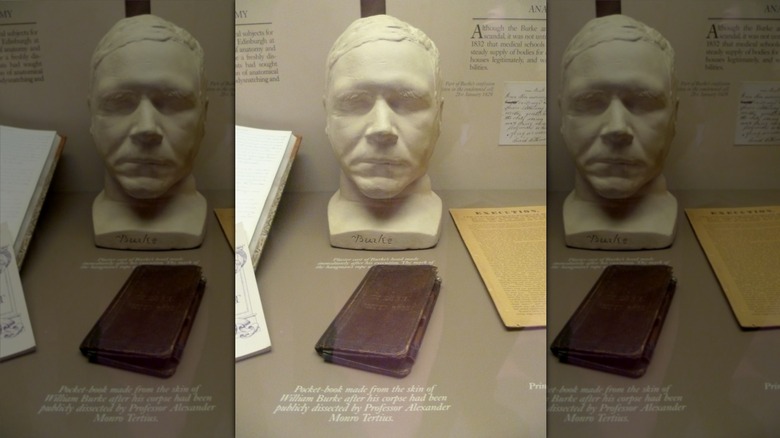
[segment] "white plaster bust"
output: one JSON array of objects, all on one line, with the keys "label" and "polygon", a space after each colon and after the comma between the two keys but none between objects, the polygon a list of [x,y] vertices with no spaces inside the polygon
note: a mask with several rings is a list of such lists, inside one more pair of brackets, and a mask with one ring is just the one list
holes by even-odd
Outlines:
[{"label": "white plaster bust", "polygon": [[442,201],[432,190],[427,168],[440,132],[442,101],[438,49],[424,33],[406,23],[384,14],[355,20],[333,44],[327,60],[327,87],[323,102],[327,113],[326,132],[341,168],[340,186],[329,202],[328,211],[330,241],[333,246],[353,249],[392,250],[427,248],[437,245],[441,229]]},{"label": "white plaster bust", "polygon": [[140,15],[118,21],[101,40],[93,53],[88,103],[91,114],[91,132],[98,151],[105,164],[105,186],[93,203],[93,222],[96,245],[109,248],[151,250],[192,248],[200,245],[204,237],[207,207],[205,198],[196,190],[192,169],[203,135],[207,107],[206,84],[202,49],[197,41],[186,31],[156,16]]},{"label": "white plaster bust", "polygon": [[663,248],[672,244],[676,231],[677,201],[667,190],[662,168],[675,132],[675,122],[678,103],[674,70],[674,52],[666,39],[652,28],[624,15],[612,15],[590,20],[572,40],[563,55],[561,93],[559,100],[562,112],[561,132],[576,165],[575,188],[565,201],[563,209],[566,244],[573,247],[593,249],[622,249],[626,250]]}]

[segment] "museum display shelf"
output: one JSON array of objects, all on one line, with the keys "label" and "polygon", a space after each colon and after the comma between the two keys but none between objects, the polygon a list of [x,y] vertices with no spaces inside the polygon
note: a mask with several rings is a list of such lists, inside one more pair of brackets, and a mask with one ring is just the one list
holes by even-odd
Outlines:
[{"label": "museum display shelf", "polygon": [[[231,324],[233,317],[232,295],[234,262],[231,249],[213,213],[209,213],[205,240],[198,249],[171,251],[132,251],[98,248],[93,243],[91,213],[95,192],[52,192],[47,198],[21,274],[22,281],[37,345],[36,351],[0,364],[0,385],[3,395],[0,401],[0,436],[59,436],[66,430],[68,435],[127,437],[136,436],[233,436],[233,387],[234,365]],[[144,263],[199,264],[208,283],[176,373],[170,378],[159,378],[92,363],[79,352],[79,345],[122,286],[135,265]],[[204,191],[210,208],[233,206],[232,191]]]},{"label": "museum display shelf", "polygon": [[[440,242],[433,249],[401,251],[369,251],[334,248],[329,245],[326,213],[330,192],[295,192],[284,194],[256,273],[272,343],[271,352],[236,363],[236,436],[427,436],[545,436],[545,381],[546,333],[545,329],[506,330],[446,209],[454,207],[483,207],[544,205],[544,191],[440,191],[445,209]],[[323,362],[313,346],[355,289],[369,266],[380,263],[430,263],[436,265],[443,283],[415,364],[408,377],[396,378]]]},{"label": "museum display shelf", "polygon": [[667,264],[672,266],[677,280],[676,290],[646,375],[635,379],[561,363],[547,350],[548,437],[587,436],[639,436],[652,437],[675,436],[773,436],[780,427],[777,409],[780,399],[780,369],[777,365],[780,348],[780,333],[777,329],[741,330],[727,300],[685,216],[684,208],[764,206],[776,204],[780,194],[779,190],[672,190],[680,204],[677,235],[673,246],[662,250],[618,251],[585,250],[566,247],[564,243],[561,208],[566,192],[552,192],[548,200],[548,346],[584,298],[604,267],[611,264]]}]

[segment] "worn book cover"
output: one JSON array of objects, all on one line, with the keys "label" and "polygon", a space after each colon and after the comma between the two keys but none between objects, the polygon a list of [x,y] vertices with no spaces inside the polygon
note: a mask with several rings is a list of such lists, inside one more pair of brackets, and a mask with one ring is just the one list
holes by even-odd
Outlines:
[{"label": "worn book cover", "polygon": [[81,352],[92,362],[161,377],[169,377],[174,374],[180,360],[205,288],[200,266],[190,265],[140,265],[134,269],[127,281],[80,345]]},{"label": "worn book cover", "polygon": [[650,361],[676,286],[671,267],[664,265],[611,265],[606,268],[584,300],[555,339],[551,348],[560,361],[636,378],[644,374]]},{"label": "worn book cover", "polygon": [[440,282],[436,267],[429,265],[377,265],[372,266],[353,294],[317,343],[315,349],[326,361],[378,373],[399,377],[408,376],[415,360],[440,289]]}]

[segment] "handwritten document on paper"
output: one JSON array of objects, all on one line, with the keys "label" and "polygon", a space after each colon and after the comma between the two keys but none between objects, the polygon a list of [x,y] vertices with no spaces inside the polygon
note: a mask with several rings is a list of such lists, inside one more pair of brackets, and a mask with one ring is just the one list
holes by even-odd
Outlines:
[{"label": "handwritten document on paper", "polygon": [[739,100],[734,144],[739,145],[780,145],[780,82],[744,82],[742,86],[741,94]]},{"label": "handwritten document on paper", "polygon": [[544,327],[546,323],[546,206],[533,206],[528,207],[480,208],[451,208],[450,213],[494,303],[505,326],[510,328],[531,327]]},{"label": "handwritten document on paper", "polygon": [[687,216],[696,235],[740,325],[745,328],[780,327],[780,271],[777,264],[780,259],[780,206],[766,206],[743,208],[685,208]]},{"label": "handwritten document on paper", "polygon": [[505,86],[502,121],[500,132],[500,145],[546,145],[546,82],[506,82]]},{"label": "handwritten document on paper", "polygon": [[0,222],[0,362],[20,355],[34,351],[36,346],[29,315],[16,262],[9,230],[5,222]]},{"label": "handwritten document on paper", "polygon": [[239,223],[235,230],[236,234],[235,263],[235,357],[236,361],[258,354],[271,350],[271,343],[255,276],[251,261],[251,256],[248,249],[248,241],[244,232],[244,227]]}]

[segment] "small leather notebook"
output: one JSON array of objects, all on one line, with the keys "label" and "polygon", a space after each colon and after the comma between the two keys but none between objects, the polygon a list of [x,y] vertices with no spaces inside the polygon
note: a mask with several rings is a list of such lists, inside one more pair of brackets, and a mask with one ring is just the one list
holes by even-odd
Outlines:
[{"label": "small leather notebook", "polygon": [[200,266],[190,265],[171,266],[163,265],[140,265],[135,268],[116,296],[80,345],[81,352],[92,362],[160,377],[169,377],[174,374],[179,363],[205,288]]},{"label": "small leather notebook", "polygon": [[357,288],[316,344],[315,349],[325,361],[373,372],[402,378],[409,374],[414,363],[439,292],[441,281],[438,276],[436,267],[428,265],[377,265],[371,267]]},{"label": "small leather notebook", "polygon": [[551,350],[560,361],[631,377],[640,377],[646,372],[676,287],[676,281],[669,265],[613,265],[606,268],[584,300],[552,343]]}]

